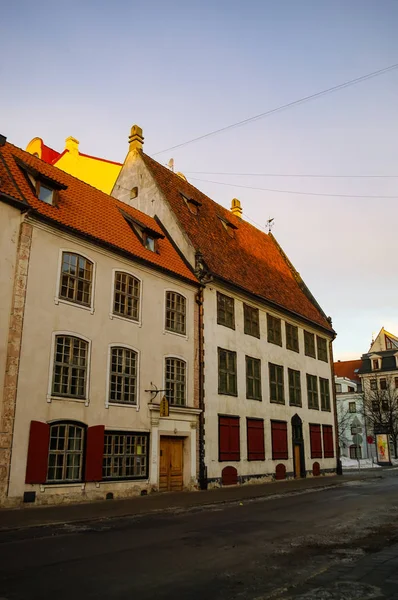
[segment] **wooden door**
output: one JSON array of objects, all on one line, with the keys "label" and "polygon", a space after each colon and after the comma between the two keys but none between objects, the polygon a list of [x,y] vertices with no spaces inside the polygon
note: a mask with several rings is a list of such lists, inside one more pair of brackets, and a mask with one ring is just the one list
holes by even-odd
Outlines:
[{"label": "wooden door", "polygon": [[160,438],[160,457],[159,480],[159,491],[181,491],[183,488],[183,438],[163,437]]},{"label": "wooden door", "polygon": [[301,475],[301,447],[299,444],[295,444],[294,447],[294,465],[295,477],[300,479]]}]

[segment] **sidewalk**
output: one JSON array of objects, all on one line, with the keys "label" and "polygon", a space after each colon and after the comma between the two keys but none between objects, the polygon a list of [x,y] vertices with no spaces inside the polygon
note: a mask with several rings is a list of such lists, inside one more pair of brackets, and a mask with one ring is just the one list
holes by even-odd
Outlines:
[{"label": "sidewalk", "polygon": [[294,480],[220,488],[204,491],[153,494],[125,499],[85,503],[70,505],[27,507],[0,510],[0,531],[43,525],[78,522],[147,514],[153,512],[186,509],[221,503],[235,502],[265,497],[277,496],[281,494],[300,493],[313,490],[336,487],[348,482],[380,478],[379,474],[369,473],[358,475],[332,476]]}]

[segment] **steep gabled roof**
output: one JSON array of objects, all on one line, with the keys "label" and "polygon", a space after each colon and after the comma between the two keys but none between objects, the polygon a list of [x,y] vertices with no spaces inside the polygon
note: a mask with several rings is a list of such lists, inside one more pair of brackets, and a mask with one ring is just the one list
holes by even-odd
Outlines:
[{"label": "steep gabled roof", "polygon": [[[152,174],[160,190],[176,216],[182,228],[188,235],[195,249],[202,253],[204,261],[213,275],[259,297],[295,313],[333,333],[333,329],[322,311],[272,235],[268,235],[236,216],[201,192],[192,185],[145,154],[141,153],[144,163]],[[191,197],[195,202],[198,209],[192,212],[186,204]]]},{"label": "steep gabled roof", "polygon": [[[154,219],[64,172],[59,169],[6,142],[0,149],[0,191],[28,205],[32,214],[75,232],[114,249],[120,251],[163,270],[193,282],[197,282],[196,278],[170,242]],[[123,213],[129,215],[150,230],[158,233],[158,252],[147,250],[132,230]],[[55,205],[51,205],[38,199],[28,178],[27,173],[34,174],[39,178],[43,175],[43,183],[52,182],[57,190],[58,199]]]},{"label": "steep gabled roof", "polygon": [[358,372],[361,367],[362,363],[362,359],[355,359],[357,360],[343,361],[339,361],[334,363],[334,372],[336,376],[340,377],[344,377],[350,379],[351,381],[355,381],[359,382],[360,378]]}]

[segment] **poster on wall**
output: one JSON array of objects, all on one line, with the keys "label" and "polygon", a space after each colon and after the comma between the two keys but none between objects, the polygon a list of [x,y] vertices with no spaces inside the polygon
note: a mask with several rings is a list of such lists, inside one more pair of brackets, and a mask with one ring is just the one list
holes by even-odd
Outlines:
[{"label": "poster on wall", "polygon": [[377,460],[379,464],[391,464],[390,458],[389,441],[387,434],[377,434],[376,436],[377,456]]}]

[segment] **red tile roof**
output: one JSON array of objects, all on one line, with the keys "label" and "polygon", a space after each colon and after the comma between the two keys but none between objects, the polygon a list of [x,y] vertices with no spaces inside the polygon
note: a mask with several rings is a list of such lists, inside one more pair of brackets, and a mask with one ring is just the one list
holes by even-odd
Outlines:
[{"label": "red tile roof", "polygon": [[360,381],[360,377],[358,375],[354,370],[360,369],[362,364],[362,359],[357,360],[343,361],[339,361],[334,363],[334,372],[336,376],[341,377],[345,377],[353,381]]},{"label": "red tile roof", "polygon": [[[123,216],[121,210],[152,230],[163,236],[162,230],[153,218],[98,190],[53,166],[6,142],[0,149],[0,191],[21,201],[25,200],[31,208],[32,213],[45,218],[79,233],[84,234],[107,245],[111,245],[115,250],[122,250],[130,255],[192,282],[197,282],[197,279],[166,237],[158,239],[158,252],[154,253],[144,247]],[[57,207],[38,200],[21,168],[17,163],[18,159],[42,175],[68,188],[59,190]]]},{"label": "red tile roof", "polygon": [[[204,260],[209,269],[214,275],[266,300],[270,301],[319,325],[333,333],[333,329],[315,300],[308,297],[310,293],[272,235],[268,235],[235,216],[228,210],[212,200],[192,185],[142,152],[143,159],[180,223],[182,229],[186,231],[195,249],[201,252]],[[181,194],[201,204],[196,215],[189,210]],[[228,232],[224,226],[220,217],[233,225],[234,229]]]}]

